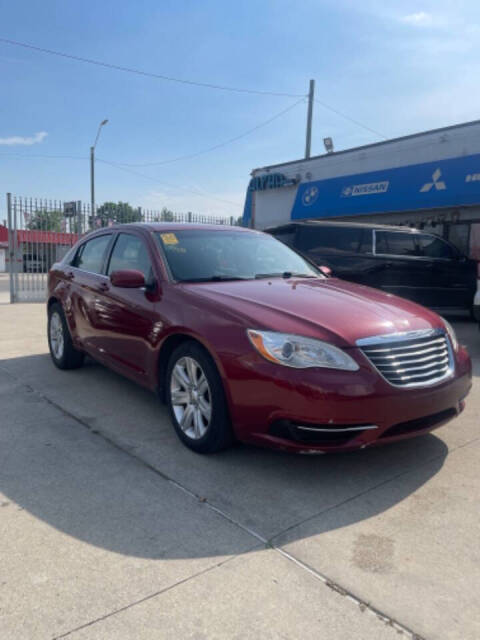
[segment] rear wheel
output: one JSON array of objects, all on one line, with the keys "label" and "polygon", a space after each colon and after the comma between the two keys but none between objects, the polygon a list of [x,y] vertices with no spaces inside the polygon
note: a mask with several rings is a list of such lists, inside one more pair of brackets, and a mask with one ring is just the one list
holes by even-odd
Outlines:
[{"label": "rear wheel", "polygon": [[172,354],[168,365],[166,379],[167,402],[173,424],[178,436],[187,447],[199,453],[213,453],[226,448],[232,443],[233,437],[222,382],[215,364],[201,346],[192,340],[179,346]]},{"label": "rear wheel", "polygon": [[59,303],[53,303],[49,309],[48,314],[48,340],[50,353],[53,363],[60,369],[74,369],[82,366],[84,359],[84,353],[74,348],[70,334],[62,308]]}]

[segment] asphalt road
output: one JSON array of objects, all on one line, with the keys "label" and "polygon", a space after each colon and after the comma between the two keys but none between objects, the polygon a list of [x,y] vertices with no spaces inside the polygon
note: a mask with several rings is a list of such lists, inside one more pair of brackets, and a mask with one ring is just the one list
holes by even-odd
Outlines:
[{"label": "asphalt road", "polygon": [[351,454],[305,457],[266,451],[240,445],[219,455],[203,457],[184,449],[172,431],[166,412],[153,395],[90,361],[80,370],[60,373],[49,361],[45,336],[46,320],[43,304],[8,305],[0,276],[0,639],[9,640],[47,638],[145,640],[155,638],[276,638],[388,639],[410,637],[476,640],[480,637],[480,555],[478,539],[480,520],[480,332],[469,322],[455,323],[460,339],[468,345],[475,364],[474,386],[463,415],[433,434],[398,444]]}]

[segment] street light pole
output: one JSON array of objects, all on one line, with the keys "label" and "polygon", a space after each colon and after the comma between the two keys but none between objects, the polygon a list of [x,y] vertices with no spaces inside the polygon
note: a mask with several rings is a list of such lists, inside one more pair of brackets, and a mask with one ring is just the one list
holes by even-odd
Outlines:
[{"label": "street light pole", "polygon": [[99,137],[102,126],[106,125],[108,123],[108,119],[104,119],[99,125],[94,143],[94,145],[90,147],[90,185],[91,207],[91,215],[94,219],[96,213],[95,204],[95,150]]},{"label": "street light pole", "polygon": [[305,157],[306,159],[310,158],[311,150],[311,144],[312,122],[313,106],[314,96],[315,82],[312,78],[309,85],[308,105],[306,136]]}]

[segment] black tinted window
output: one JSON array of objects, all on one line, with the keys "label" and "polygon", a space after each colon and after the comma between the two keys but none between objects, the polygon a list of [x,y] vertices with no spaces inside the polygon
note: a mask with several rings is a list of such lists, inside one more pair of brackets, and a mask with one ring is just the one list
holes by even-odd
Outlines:
[{"label": "black tinted window", "polygon": [[446,259],[454,257],[455,253],[452,247],[436,236],[430,235],[417,235],[417,239],[419,247],[419,251],[418,255],[428,257],[444,258]]},{"label": "black tinted window", "polygon": [[279,240],[285,244],[289,246],[294,246],[294,244],[296,233],[296,227],[291,226],[289,227],[285,227],[281,229],[275,231],[272,235]]},{"label": "black tinted window", "polygon": [[311,254],[313,258],[317,255],[340,253],[354,253],[358,252],[362,236],[362,228],[354,228],[332,227],[328,226],[322,227],[317,227],[301,226],[299,230],[295,246],[299,251]]},{"label": "black tinted window", "polygon": [[121,233],[117,239],[111,256],[107,273],[110,275],[113,271],[120,270],[130,270],[134,269],[142,272],[147,281],[151,276],[151,263],[148,251],[146,246],[142,239],[136,236]]},{"label": "black tinted window", "polygon": [[105,251],[110,241],[111,235],[102,235],[91,240],[82,245],[78,250],[72,265],[78,268],[95,273],[101,273]]},{"label": "black tinted window", "polygon": [[375,231],[376,241],[376,253],[400,256],[404,255],[411,256],[419,255],[418,253],[415,241],[415,235],[407,233],[379,231]]}]

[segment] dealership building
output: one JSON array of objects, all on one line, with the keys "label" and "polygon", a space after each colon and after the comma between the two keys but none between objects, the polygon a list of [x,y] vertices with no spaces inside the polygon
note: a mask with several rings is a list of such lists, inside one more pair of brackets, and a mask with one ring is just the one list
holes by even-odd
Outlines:
[{"label": "dealership building", "polygon": [[438,234],[449,240],[470,257],[480,260],[480,120],[341,151],[259,168],[253,171],[247,192],[243,216],[243,225],[261,229],[300,220],[337,220],[402,225],[419,228]]}]

